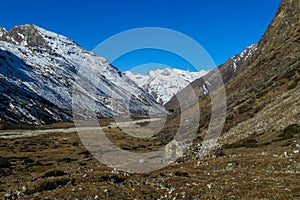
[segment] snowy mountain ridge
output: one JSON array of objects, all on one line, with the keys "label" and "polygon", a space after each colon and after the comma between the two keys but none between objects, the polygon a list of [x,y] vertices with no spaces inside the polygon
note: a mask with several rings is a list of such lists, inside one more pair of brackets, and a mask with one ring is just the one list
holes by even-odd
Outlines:
[{"label": "snowy mountain ridge", "polygon": [[153,96],[156,101],[162,104],[162,105],[169,101],[175,94],[184,88],[190,83],[195,80],[207,74],[209,71],[202,70],[198,72],[192,72],[184,70],[176,69],[166,68],[164,69],[159,69],[151,71],[144,75],[133,73],[129,71],[125,72],[125,75],[148,93]]},{"label": "snowy mountain ridge", "polygon": [[[151,96],[147,94],[118,70],[109,63],[109,61],[94,54],[82,48],[74,42],[66,37],[46,30],[34,25],[23,25],[14,27],[8,32],[1,28],[0,41],[0,108],[0,120],[4,122],[34,124],[45,124],[60,121],[72,121],[72,95],[74,87],[83,96],[93,99],[96,103],[95,112],[98,117],[110,117],[118,115],[127,115],[129,114],[146,115],[150,113],[158,114],[165,111]],[[91,109],[91,105],[87,102],[74,99],[79,102],[82,109]],[[83,66],[86,73],[79,73]],[[81,116],[87,119],[92,116]]]}]

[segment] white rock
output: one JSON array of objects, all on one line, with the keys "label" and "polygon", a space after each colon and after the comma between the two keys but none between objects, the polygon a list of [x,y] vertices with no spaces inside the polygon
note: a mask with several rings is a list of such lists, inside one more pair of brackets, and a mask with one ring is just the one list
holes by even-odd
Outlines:
[{"label": "white rock", "polygon": [[25,192],[28,190],[26,186],[25,185],[22,187],[22,191]]}]

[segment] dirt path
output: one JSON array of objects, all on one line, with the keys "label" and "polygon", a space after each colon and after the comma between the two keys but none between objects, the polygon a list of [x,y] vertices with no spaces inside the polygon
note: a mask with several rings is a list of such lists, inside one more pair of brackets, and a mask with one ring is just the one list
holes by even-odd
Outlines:
[{"label": "dirt path", "polygon": [[47,129],[39,130],[1,130],[0,133],[0,139],[6,139],[24,137],[36,136],[37,135],[53,133],[66,133],[77,132],[78,129],[91,130],[95,130],[112,128],[121,127],[134,127],[139,123],[148,122],[152,122],[162,120],[159,118],[152,118],[150,119],[144,119],[132,121],[119,122],[115,122],[108,125],[109,126],[97,127],[93,127],[75,128],[77,127],[69,128]]}]

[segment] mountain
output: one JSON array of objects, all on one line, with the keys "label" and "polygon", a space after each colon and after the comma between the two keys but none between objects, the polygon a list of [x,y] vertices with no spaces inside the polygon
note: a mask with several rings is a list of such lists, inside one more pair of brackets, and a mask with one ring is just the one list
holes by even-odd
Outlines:
[{"label": "mountain", "polygon": [[[190,84],[194,90],[196,95],[199,96],[200,99],[203,98],[209,94],[208,88],[208,84],[213,84],[218,73],[219,74],[223,77],[222,78],[223,82],[226,83],[234,77],[236,76],[243,71],[248,62],[249,58],[250,59],[257,49],[257,45],[256,44],[252,44],[240,53],[228,59],[226,62],[215,69],[211,71],[202,77],[199,78],[190,83]],[[176,96],[174,96],[164,105],[168,108],[174,110],[179,110],[179,104],[178,104]],[[177,95],[184,97],[183,100],[184,98],[187,104],[190,98],[191,100],[191,95],[187,87],[186,89],[180,90]]]},{"label": "mountain", "polygon": [[156,101],[162,104],[164,104],[170,100],[172,96],[173,96],[178,92],[184,88],[190,83],[195,80],[208,73],[208,71],[202,70],[198,72],[193,72],[182,70],[176,69],[166,68],[164,69],[160,69],[148,72],[146,75],[136,74],[129,71],[126,72],[125,75],[148,93],[153,96]]},{"label": "mountain", "polygon": [[[300,89],[299,85],[300,79],[300,0],[283,0],[273,20],[259,42],[257,46],[252,46],[250,49],[254,48],[249,55],[246,61],[236,65],[236,71],[234,65],[229,64],[233,62],[232,58],[218,69],[224,80],[227,99],[226,118],[221,137],[217,141],[222,144],[229,144],[235,146],[247,145],[247,141],[257,146],[272,144],[290,138],[290,143],[280,144],[283,145],[295,145],[296,139],[292,141],[293,135],[283,135],[288,130],[298,126],[300,119]],[[210,94],[215,91],[206,91],[206,85],[211,83],[204,82],[204,78],[200,78],[191,83],[199,97],[199,105],[201,113],[198,131],[200,138],[204,138],[209,126],[216,124],[210,124],[211,112],[211,101]],[[173,97],[165,106],[179,109]],[[212,71],[205,76],[205,80],[213,81],[214,71]],[[184,89],[177,94],[183,96],[189,99],[188,93]],[[193,107],[182,111],[185,113],[192,112]],[[175,111],[173,119],[181,118]],[[291,134],[300,134],[295,128]]]},{"label": "mountain", "polygon": [[[72,94],[75,102],[84,110],[94,109],[97,117],[109,117],[119,115],[147,115],[148,113],[157,114],[165,112],[163,108],[156,103],[154,99],[135,84],[114,67],[107,60],[96,55],[82,48],[74,42],[64,36],[54,33],[33,25],[24,25],[14,27],[8,32],[1,28],[0,41],[0,88],[1,92],[0,97],[0,112],[1,122],[32,124],[38,125],[51,123],[59,121],[72,121]],[[81,100],[87,98],[96,102],[95,107],[91,107],[89,101]],[[88,114],[83,114],[82,118],[87,119],[92,117]]]},{"label": "mountain", "polygon": [[[300,93],[299,83],[300,79],[300,0],[283,0],[277,11],[276,15],[267,30],[258,43],[257,49],[245,68],[238,76],[230,81],[226,84],[227,98],[227,117],[224,130],[224,141],[229,142],[235,142],[244,138],[255,137],[259,140],[274,136],[287,127],[300,121],[300,103],[299,99]],[[270,141],[261,141],[265,143]]]}]

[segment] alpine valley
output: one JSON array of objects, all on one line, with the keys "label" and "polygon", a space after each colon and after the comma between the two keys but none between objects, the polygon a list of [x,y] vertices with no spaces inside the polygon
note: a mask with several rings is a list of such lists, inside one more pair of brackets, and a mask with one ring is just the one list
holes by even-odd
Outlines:
[{"label": "alpine valley", "polygon": [[[191,72],[168,68],[152,71],[145,75],[136,74],[132,72],[121,72],[106,60],[84,49],[68,38],[33,25],[17,26],[8,31],[0,27],[0,120],[0,198],[7,199],[193,199],[246,199],[263,200],[300,199],[300,16],[300,0],[282,0],[272,21],[258,42],[247,47],[239,53],[229,58],[225,63],[210,71]],[[72,109],[75,101],[81,114],[80,118],[85,124],[94,116],[84,110],[95,110],[101,129],[90,126],[77,129],[72,121]],[[226,0],[226,12],[235,12],[234,7]],[[158,131],[152,134],[157,124],[164,124]],[[126,116],[125,121],[116,122],[119,116]],[[165,160],[167,164],[157,170],[156,164],[162,164]],[[15,127],[19,124],[31,125],[29,127]],[[100,163],[99,155],[108,159]],[[237,29],[244,27],[235,23]],[[217,81],[221,76],[222,84]],[[155,161],[150,163],[148,157]],[[88,102],[96,102],[93,106]],[[167,117],[163,121],[162,114]],[[196,32],[198,27],[192,27]],[[156,152],[162,152],[160,157]],[[169,158],[175,158],[172,163]],[[182,1],[180,6],[187,3]],[[77,134],[81,131],[86,134]]]}]

